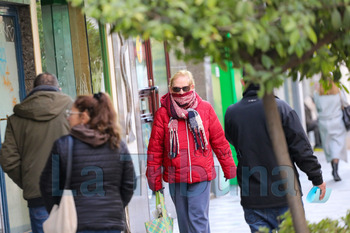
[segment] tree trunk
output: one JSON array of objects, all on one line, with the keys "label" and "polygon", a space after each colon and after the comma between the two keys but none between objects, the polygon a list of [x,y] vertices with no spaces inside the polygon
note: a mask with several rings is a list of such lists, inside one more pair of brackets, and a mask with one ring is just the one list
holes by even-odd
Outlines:
[{"label": "tree trunk", "polygon": [[[265,93],[263,99],[263,103],[266,117],[267,125],[268,130],[273,147],[274,152],[276,156],[277,162],[280,167],[284,166],[293,167],[288,151],[284,132],[282,126],[280,117],[274,95]],[[297,195],[293,195],[289,192],[287,192],[287,199],[290,211],[292,216],[293,224],[296,233],[305,233],[309,232],[305,217],[304,209],[302,205],[301,198],[301,194],[298,182],[294,170],[293,171],[293,180],[288,178],[288,182],[294,181],[294,187]],[[283,180],[287,180],[287,172],[281,172],[281,177]],[[287,188],[287,181],[285,185],[286,190]]]}]

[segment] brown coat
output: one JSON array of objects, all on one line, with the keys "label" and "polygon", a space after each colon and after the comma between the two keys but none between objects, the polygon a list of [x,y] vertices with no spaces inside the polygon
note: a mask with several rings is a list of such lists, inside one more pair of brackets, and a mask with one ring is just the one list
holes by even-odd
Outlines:
[{"label": "brown coat", "polygon": [[14,107],[14,114],[8,118],[5,136],[5,140],[0,151],[0,163],[3,169],[8,175],[19,187],[23,189],[23,197],[27,200],[41,197],[39,186],[39,178],[49,156],[53,143],[61,136],[69,133],[69,125],[66,119],[65,114],[66,109],[70,109],[73,100],[68,96],[60,92],[50,91],[38,91],[31,95],[22,102]]}]

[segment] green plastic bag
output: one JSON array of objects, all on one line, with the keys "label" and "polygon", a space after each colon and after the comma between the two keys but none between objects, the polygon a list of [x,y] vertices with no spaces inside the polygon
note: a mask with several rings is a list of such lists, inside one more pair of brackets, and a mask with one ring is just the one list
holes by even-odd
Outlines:
[{"label": "green plastic bag", "polygon": [[164,199],[164,195],[158,191],[156,193],[156,209],[160,204],[161,208],[161,212],[158,217],[152,221],[146,222],[145,221],[145,225],[147,233],[172,233],[173,231],[173,218],[169,217],[168,217],[165,205]]}]

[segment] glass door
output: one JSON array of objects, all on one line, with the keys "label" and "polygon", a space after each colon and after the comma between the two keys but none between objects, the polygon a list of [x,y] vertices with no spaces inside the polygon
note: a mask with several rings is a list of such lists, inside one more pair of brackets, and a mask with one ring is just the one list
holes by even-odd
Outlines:
[{"label": "glass door", "polygon": [[152,65],[153,77],[154,82],[153,83],[154,86],[158,87],[159,93],[159,98],[168,92],[168,81],[170,78],[170,74],[168,74],[167,59],[165,50],[164,43],[151,38],[150,40]]},{"label": "glass door", "polygon": [[[21,56],[22,56],[17,12],[13,9],[0,6],[0,80],[0,98],[3,102],[0,106],[0,132],[1,142],[3,142],[5,134],[7,116],[11,115],[14,105],[20,102],[25,97],[24,79]],[[1,226],[2,232],[25,232],[30,230],[30,226],[29,215],[26,203],[22,196],[22,190],[5,174],[1,170],[0,174],[1,196]]]},{"label": "glass door", "polygon": [[150,40],[143,42],[140,37],[137,37],[135,41],[136,54],[135,58],[137,79],[139,93],[140,103],[141,120],[144,149],[145,153],[147,150],[149,137],[150,137],[154,114],[158,109],[160,105],[160,97],[168,92],[168,82],[169,78],[168,66],[164,44],[163,42],[157,41],[151,38]]},{"label": "glass door", "polygon": [[143,149],[142,153],[146,154],[148,144],[148,140],[151,132],[151,123],[153,122],[153,118],[150,111],[150,104],[149,99],[146,93],[148,93],[149,85],[150,79],[149,81],[149,76],[147,68],[146,57],[146,53],[145,44],[139,36],[134,40],[135,56],[134,55],[135,63],[137,81],[137,85],[139,94],[140,104],[140,111],[142,138]]}]

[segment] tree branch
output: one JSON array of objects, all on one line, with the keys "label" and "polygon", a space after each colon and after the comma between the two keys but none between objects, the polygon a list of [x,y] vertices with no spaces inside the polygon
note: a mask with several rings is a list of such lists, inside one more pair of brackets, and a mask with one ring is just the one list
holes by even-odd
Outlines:
[{"label": "tree branch", "polygon": [[323,45],[328,44],[334,41],[340,37],[343,33],[329,33],[315,44],[310,50],[305,53],[304,54],[301,58],[297,57],[297,55],[292,56],[292,57],[282,68],[282,72],[285,72],[286,70],[294,68],[299,65],[303,63],[312,56],[314,52],[321,48]]}]

